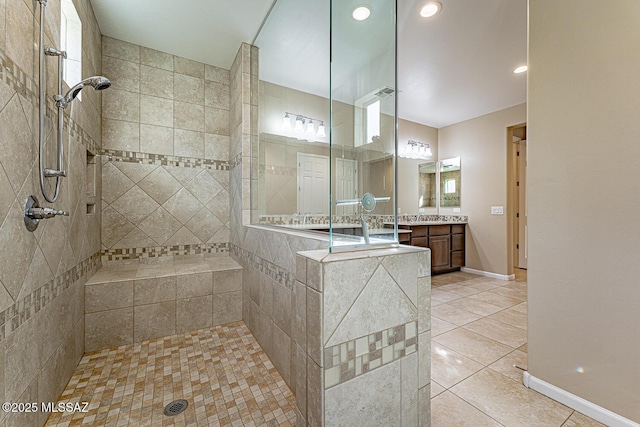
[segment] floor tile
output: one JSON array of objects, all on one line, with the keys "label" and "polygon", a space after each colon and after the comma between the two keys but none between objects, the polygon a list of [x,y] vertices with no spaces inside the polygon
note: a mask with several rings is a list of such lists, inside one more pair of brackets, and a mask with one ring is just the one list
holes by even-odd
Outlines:
[{"label": "floor tile", "polygon": [[488,318],[517,327],[522,329],[527,330],[528,323],[527,314],[514,308],[518,306],[515,306],[490,315],[489,314]]},{"label": "floor tile", "polygon": [[451,323],[441,319],[432,316],[431,321],[431,334],[432,338],[441,334],[457,328],[457,326]]},{"label": "floor tile", "polygon": [[431,427],[500,427],[499,423],[491,418],[460,398],[448,391],[446,391],[441,394],[431,399]]},{"label": "floor tile", "polygon": [[527,342],[527,331],[520,328],[485,317],[477,321],[465,325],[464,328],[477,333],[491,339],[514,348],[518,348]]},{"label": "floor tile", "polygon": [[435,337],[432,341],[441,344],[473,360],[486,366],[496,361],[507,354],[513,351],[514,349],[471,331],[462,328],[458,328],[454,330]]},{"label": "floor tile", "polygon": [[432,290],[431,297],[433,301],[437,301],[441,303],[445,303],[462,298],[462,296],[451,291],[442,290],[441,288],[436,288]]},{"label": "floor tile", "polygon": [[449,388],[485,367],[484,366],[440,344],[433,342],[431,348],[431,378],[446,388]]},{"label": "floor tile", "polygon": [[598,422],[576,411],[574,411],[567,421],[561,427],[604,427],[605,425]]},{"label": "floor tile", "polygon": [[431,398],[432,398],[440,394],[445,391],[446,391],[446,388],[445,388],[436,382],[432,380],[431,379],[430,390],[430,394]]},{"label": "floor tile", "polygon": [[[113,426],[170,425],[183,426],[256,425],[295,426],[295,398],[282,378],[243,322],[236,322],[225,325],[85,354],[59,399],[66,401],[89,401],[89,411],[85,413],[52,413],[45,426],[65,427],[69,425]],[[163,414],[164,406],[176,399],[186,399],[189,404],[185,413],[169,418]]]},{"label": "floor tile", "polygon": [[488,368],[486,368],[453,387],[450,391],[502,424],[510,427],[529,426],[560,426],[572,413],[571,409],[519,384],[505,376]]},{"label": "floor tile", "polygon": [[495,293],[494,289],[488,291],[472,295],[470,297],[478,300],[504,308],[508,308],[518,304],[522,303],[522,300],[512,298],[502,295]]},{"label": "floor tile", "polygon": [[505,287],[496,288],[489,291],[500,295],[518,300],[522,302],[527,300],[527,290],[515,287],[503,286]]},{"label": "floor tile", "polygon": [[512,379],[517,382],[522,383],[523,379],[523,373],[527,368],[527,354],[519,350],[515,350],[492,364],[488,367]]},{"label": "floor tile", "polygon": [[436,317],[458,326],[461,326],[479,319],[483,316],[473,313],[469,312],[465,310],[459,309],[448,304],[440,304],[440,305],[432,307],[432,316]]},{"label": "floor tile", "polygon": [[468,297],[449,302],[448,304],[454,307],[461,309],[483,316],[487,316],[498,312],[504,310],[501,307]]}]

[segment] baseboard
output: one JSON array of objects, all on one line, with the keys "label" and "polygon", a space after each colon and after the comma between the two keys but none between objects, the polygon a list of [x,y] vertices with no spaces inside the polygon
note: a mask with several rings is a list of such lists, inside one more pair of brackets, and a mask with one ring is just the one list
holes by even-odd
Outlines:
[{"label": "baseboard", "polygon": [[523,372],[523,382],[525,386],[542,394],[610,427],[640,427],[640,424],[619,415],[562,389],[533,376],[527,372]]},{"label": "baseboard", "polygon": [[475,274],[487,277],[503,280],[507,281],[516,279],[515,278],[515,274],[507,275],[506,275],[479,270],[466,267],[462,267],[460,271]]}]

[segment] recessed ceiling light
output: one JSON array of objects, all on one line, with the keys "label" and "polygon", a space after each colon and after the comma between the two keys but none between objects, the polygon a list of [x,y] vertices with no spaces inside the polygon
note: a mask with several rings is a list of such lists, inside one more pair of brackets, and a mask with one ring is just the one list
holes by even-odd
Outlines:
[{"label": "recessed ceiling light", "polygon": [[437,14],[441,10],[442,6],[439,2],[435,1],[432,1],[425,4],[424,4],[420,10],[420,16],[426,18],[432,17],[433,16]]},{"label": "recessed ceiling light", "polygon": [[356,8],[352,13],[353,18],[358,21],[362,21],[367,19],[370,15],[370,9],[364,6],[363,6]]},{"label": "recessed ceiling light", "polygon": [[519,74],[527,71],[528,67],[525,65],[521,66],[520,66],[514,69],[513,72],[515,74]]}]

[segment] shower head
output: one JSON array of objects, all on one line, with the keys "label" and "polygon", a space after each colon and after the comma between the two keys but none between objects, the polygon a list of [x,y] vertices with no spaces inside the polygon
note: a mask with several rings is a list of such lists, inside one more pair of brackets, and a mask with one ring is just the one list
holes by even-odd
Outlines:
[{"label": "shower head", "polygon": [[99,91],[109,88],[111,84],[110,80],[102,76],[93,76],[85,79],[71,88],[64,97],[57,95],[54,96],[57,106],[64,108],[72,101],[76,98],[82,89],[87,86],[90,86]]}]

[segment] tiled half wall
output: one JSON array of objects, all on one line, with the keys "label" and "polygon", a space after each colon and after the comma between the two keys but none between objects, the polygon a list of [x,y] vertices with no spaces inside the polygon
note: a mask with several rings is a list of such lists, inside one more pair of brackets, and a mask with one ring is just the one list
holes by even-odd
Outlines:
[{"label": "tiled half wall", "polygon": [[229,132],[230,89],[229,71],[107,37],[103,37],[103,73],[114,84],[103,96],[103,120],[102,139],[103,185],[102,262],[123,261],[190,255],[228,253],[229,233]]}]

